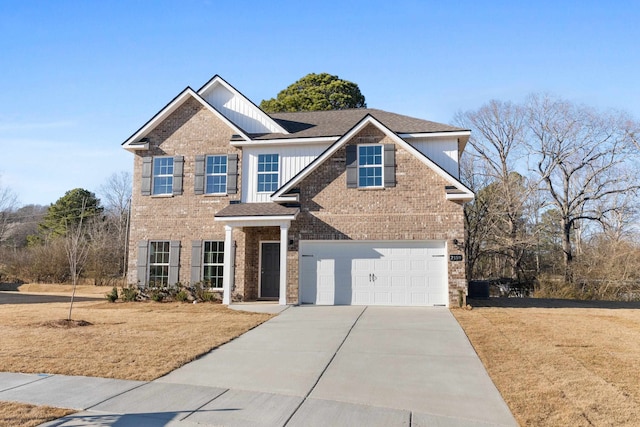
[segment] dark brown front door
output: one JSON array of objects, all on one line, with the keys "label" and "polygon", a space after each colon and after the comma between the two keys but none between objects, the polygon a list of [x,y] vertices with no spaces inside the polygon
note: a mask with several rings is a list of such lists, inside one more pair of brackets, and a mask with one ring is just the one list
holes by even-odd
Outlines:
[{"label": "dark brown front door", "polygon": [[261,267],[260,286],[260,298],[279,298],[280,267],[280,242],[262,242],[261,250],[260,269]]}]

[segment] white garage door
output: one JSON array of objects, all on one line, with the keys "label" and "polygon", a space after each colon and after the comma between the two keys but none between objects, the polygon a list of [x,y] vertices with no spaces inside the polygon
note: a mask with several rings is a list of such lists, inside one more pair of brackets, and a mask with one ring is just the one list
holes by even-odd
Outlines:
[{"label": "white garage door", "polygon": [[446,253],[445,241],[396,241],[392,242],[354,241],[330,241],[316,242],[301,241],[299,250],[300,262],[300,282],[301,302],[326,305],[376,305],[417,306],[448,305],[448,288]]}]

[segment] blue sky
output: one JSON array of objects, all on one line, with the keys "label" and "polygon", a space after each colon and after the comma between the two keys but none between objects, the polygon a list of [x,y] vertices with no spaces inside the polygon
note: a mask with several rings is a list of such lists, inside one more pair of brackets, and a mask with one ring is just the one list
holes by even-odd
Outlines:
[{"label": "blue sky", "polygon": [[456,111],[476,109],[491,99],[520,101],[530,92],[545,92],[603,109],[621,109],[640,119],[640,49],[639,1],[407,1],[220,1],[212,0],[150,1],[123,0],[101,1],[1,0],[0,9],[0,184],[17,192],[21,204],[52,204],[69,189],[80,187],[96,192],[112,173],[132,169],[132,155],[121,148],[121,143],[188,85],[196,89],[217,73],[257,104],[310,72],[328,72],[358,84],[369,106],[444,123],[451,122]]}]

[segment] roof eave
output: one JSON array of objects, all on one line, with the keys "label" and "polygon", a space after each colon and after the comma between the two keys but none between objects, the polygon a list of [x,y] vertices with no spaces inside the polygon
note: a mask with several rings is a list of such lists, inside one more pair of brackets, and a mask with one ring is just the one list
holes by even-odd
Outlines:
[{"label": "roof eave", "polygon": [[197,100],[206,108],[227,124],[237,134],[246,140],[250,139],[243,130],[238,127],[218,111],[191,88],[187,87],[146,123],[122,144],[123,148],[130,151],[148,150],[148,142],[141,144],[144,138],[164,120],[181,106],[191,97]]}]

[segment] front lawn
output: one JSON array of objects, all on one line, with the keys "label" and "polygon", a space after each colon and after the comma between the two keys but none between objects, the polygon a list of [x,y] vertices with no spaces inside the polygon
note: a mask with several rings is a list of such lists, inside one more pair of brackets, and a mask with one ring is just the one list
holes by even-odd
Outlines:
[{"label": "front lawn", "polygon": [[576,308],[572,302],[549,304],[531,299],[531,308],[487,307],[475,308],[470,311],[456,309],[452,311],[465,331],[499,390],[520,424],[524,426],[638,426],[640,417],[640,305],[627,304],[603,303],[599,306],[610,308]]},{"label": "front lawn", "polygon": [[[229,309],[222,305],[207,303],[192,304],[182,303],[128,303],[82,302],[74,304],[72,319],[87,321],[89,325],[68,328],[59,320],[67,318],[69,303],[29,304],[0,304],[0,323],[3,327],[0,349],[0,369],[5,372],[62,374],[148,381],[159,377],[255,327],[274,316],[269,314],[243,312]],[[0,401],[0,425],[36,426],[74,412],[68,410]]]}]

